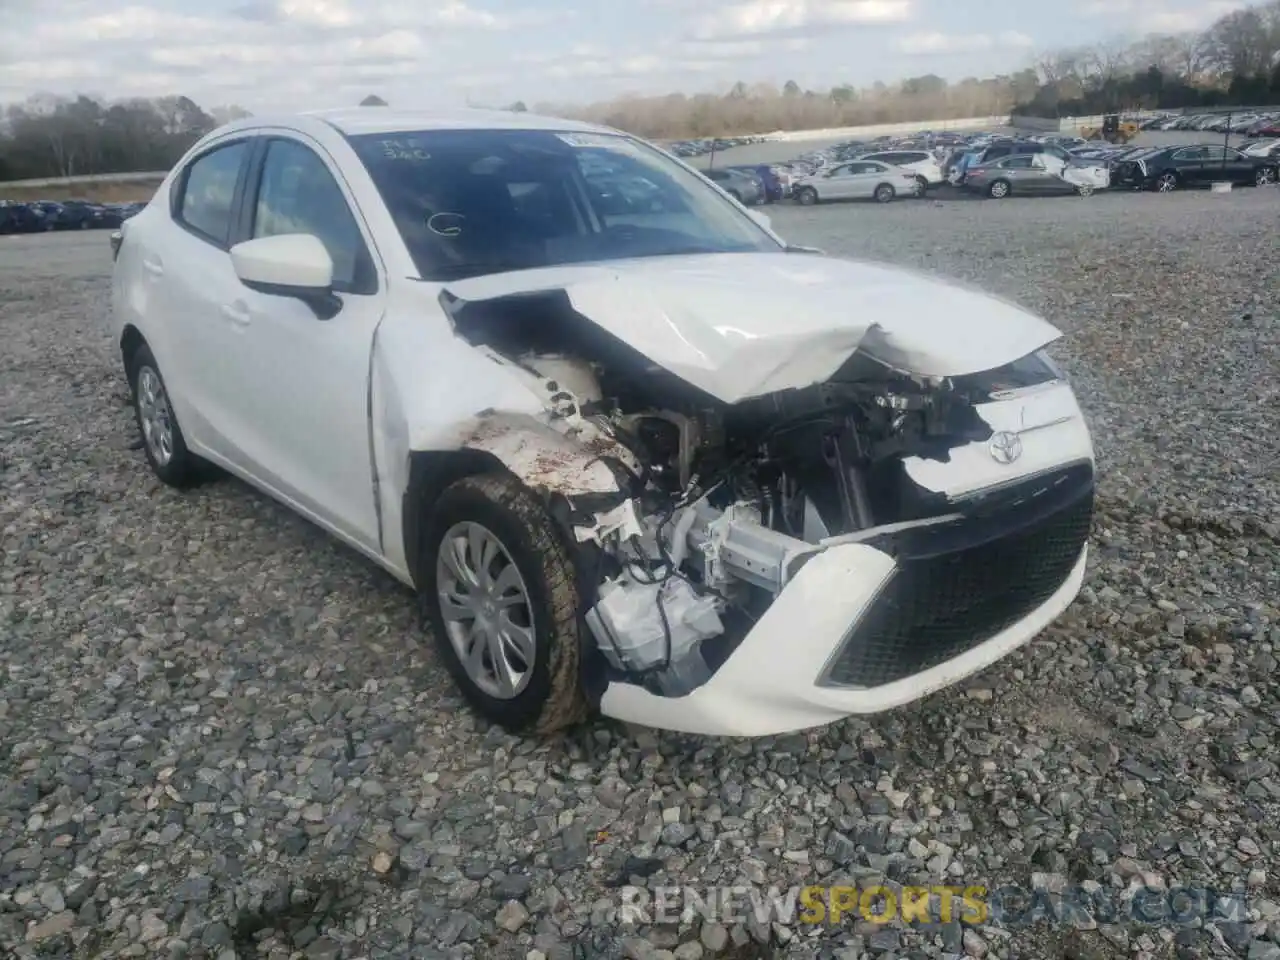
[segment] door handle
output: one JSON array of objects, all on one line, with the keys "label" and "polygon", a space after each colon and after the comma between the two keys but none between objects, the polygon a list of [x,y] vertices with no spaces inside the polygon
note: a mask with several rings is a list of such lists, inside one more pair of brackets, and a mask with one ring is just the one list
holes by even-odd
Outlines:
[{"label": "door handle", "polygon": [[251,320],[251,316],[248,307],[241,301],[237,301],[233,303],[224,305],[221,310],[223,316],[234,323],[240,326],[247,326]]},{"label": "door handle", "polygon": [[150,274],[157,277],[163,275],[164,271],[163,265],[161,261],[157,259],[144,259],[142,262],[143,268]]}]

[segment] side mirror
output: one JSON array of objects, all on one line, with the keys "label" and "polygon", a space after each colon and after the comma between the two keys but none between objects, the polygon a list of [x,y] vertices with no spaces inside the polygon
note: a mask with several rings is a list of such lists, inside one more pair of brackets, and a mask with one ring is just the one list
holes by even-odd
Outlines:
[{"label": "side mirror", "polygon": [[767,214],[751,208],[747,208],[747,214],[758,224],[765,229],[771,231],[772,227],[771,219]]},{"label": "side mirror", "polygon": [[245,241],[232,247],[230,253],[234,270],[245,286],[263,294],[296,298],[310,306],[320,320],[332,319],[342,307],[342,302],[332,291],[333,262],[322,242],[312,234],[284,234]]}]

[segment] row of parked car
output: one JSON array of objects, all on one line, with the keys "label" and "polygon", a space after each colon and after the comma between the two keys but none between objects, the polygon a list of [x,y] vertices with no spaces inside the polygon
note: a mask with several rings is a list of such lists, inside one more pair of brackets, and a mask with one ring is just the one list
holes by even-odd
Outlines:
[{"label": "row of parked car", "polygon": [[956,188],[996,199],[1017,195],[1089,194],[1108,188],[1148,189],[1163,192],[1220,181],[1261,186],[1275,184],[1280,177],[1280,138],[1258,138],[1230,148],[1219,143],[1150,147],[1123,146],[1062,135],[1039,135],[1019,138],[983,132],[965,137],[958,135],[841,143],[782,164],[733,165],[705,173],[748,206],[788,199],[803,205],[846,199],[871,199],[883,203],[906,197],[922,197],[939,187]]},{"label": "row of parked car", "polygon": [[667,149],[676,156],[684,158],[701,156],[745,145],[763,142],[767,139],[761,136],[751,136],[747,137],[712,138],[676,141],[667,145]]},{"label": "row of parked car", "polygon": [[86,200],[73,199],[62,201],[35,201],[13,202],[0,201],[0,234],[34,233],[58,230],[76,230],[110,228],[116,227],[145,207],[143,203],[94,203]]},{"label": "row of parked car", "polygon": [[1143,119],[1140,123],[1141,129],[1154,130],[1169,130],[1198,131],[1242,134],[1252,138],[1280,137],[1280,113],[1272,112],[1224,113],[1188,115],[1159,115]]}]

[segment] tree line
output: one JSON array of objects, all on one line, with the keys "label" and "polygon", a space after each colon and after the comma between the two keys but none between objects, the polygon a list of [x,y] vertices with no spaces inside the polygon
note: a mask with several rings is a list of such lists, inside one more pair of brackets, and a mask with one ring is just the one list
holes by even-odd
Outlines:
[{"label": "tree line", "polygon": [[0,181],[97,174],[164,171],[170,168],[197,139],[221,124],[248,114],[235,106],[207,111],[183,95],[105,103],[83,95],[70,100],[39,95],[0,114]]},{"label": "tree line", "polygon": [[1135,109],[1175,109],[1280,105],[1280,0],[1235,10],[1222,16],[1203,32],[1149,35],[1133,43],[1116,42],[1083,48],[1056,51],[1040,57],[1036,66],[1041,81],[1033,97],[1017,100],[1013,113],[1046,117],[1081,116]]},{"label": "tree line", "polygon": [[[1024,70],[983,79],[972,77],[952,83],[930,73],[890,85],[878,83],[864,89],[842,84],[823,91],[805,90],[792,80],[783,85],[735,83],[727,92],[624,97],[585,107],[535,103],[534,111],[595,121],[651,138],[723,136],[915,121],[932,125],[955,119],[1017,112],[1041,116],[1085,115],[1138,108],[1189,108],[1225,105],[1280,105],[1280,0],[1228,12],[1204,32],[1150,35],[1132,43],[1117,42],[1044,54]],[[207,111],[184,95],[104,103],[84,95],[70,99],[41,96],[0,114],[0,180],[166,170],[201,136],[223,122],[248,114],[235,106]],[[362,105],[385,106],[385,101],[372,93]],[[524,101],[506,108],[524,111]]]}]

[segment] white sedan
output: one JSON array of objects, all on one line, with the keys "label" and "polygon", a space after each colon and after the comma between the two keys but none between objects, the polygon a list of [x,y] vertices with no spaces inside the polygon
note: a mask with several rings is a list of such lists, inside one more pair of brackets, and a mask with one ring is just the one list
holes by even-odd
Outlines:
[{"label": "white sedan", "polygon": [[598,711],[631,722],[707,734],[758,735],[794,730],[905,704],[987,666],[1039,633],[1072,602],[1083,580],[1094,489],[1094,449],[1072,390],[1043,349],[1059,331],[1001,299],[890,267],[842,260],[785,244],[767,225],[689,167],[650,145],[613,130],[507,112],[408,113],[366,108],[233,123],[206,136],[173,169],[151,203],[114,237],[113,315],[147,461],[164,483],[185,487],[222,468],[290,506],[417,590],[430,632],[464,695],[480,713],[512,730],[553,731]]},{"label": "white sedan", "polygon": [[808,205],[835,200],[872,199],[881,203],[887,203],[900,196],[918,196],[922,190],[916,174],[880,161],[870,160],[860,160],[837,165],[800,180],[793,185],[792,196],[799,204]]}]

